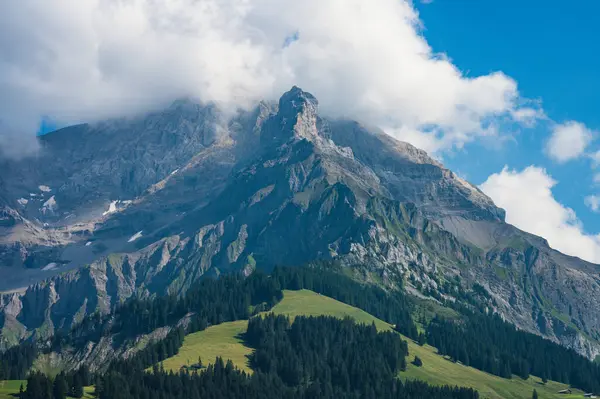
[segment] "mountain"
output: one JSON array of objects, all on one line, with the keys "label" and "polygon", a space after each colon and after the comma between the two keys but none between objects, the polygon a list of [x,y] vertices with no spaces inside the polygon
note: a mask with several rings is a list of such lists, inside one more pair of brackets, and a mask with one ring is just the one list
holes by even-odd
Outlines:
[{"label": "mountain", "polygon": [[0,161],[0,278],[3,346],[9,346],[29,336],[43,337],[72,326],[96,310],[105,313],[127,298],[183,293],[203,275],[240,271],[246,274],[257,268],[269,270],[278,265],[300,266],[319,259],[337,261],[354,276],[391,288],[401,284],[418,299],[461,301],[459,287],[480,287],[490,299],[486,305],[520,328],[545,336],[593,359],[600,351],[600,266],[551,250],[546,241],[505,223],[503,210],[483,193],[419,149],[395,140],[381,131],[350,120],[329,120],[319,115],[317,98],[295,87],[283,95],[277,105],[263,102],[250,111],[222,112],[218,107],[181,99],[165,110],[145,116],[66,128],[40,137],[41,152],[34,158]]}]

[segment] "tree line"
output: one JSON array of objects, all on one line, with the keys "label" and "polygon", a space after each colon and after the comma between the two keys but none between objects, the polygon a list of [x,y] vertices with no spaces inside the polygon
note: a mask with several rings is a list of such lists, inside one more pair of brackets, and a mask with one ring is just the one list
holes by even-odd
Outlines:
[{"label": "tree line", "polygon": [[437,317],[432,320],[427,329],[427,342],[438,349],[439,354],[448,356],[456,361],[504,378],[510,378],[513,374],[526,379],[532,374],[546,380],[558,381],[586,391],[600,392],[600,366],[574,351],[539,336],[516,329],[514,325],[504,321],[497,315],[487,315],[463,310],[464,318],[458,322]]},{"label": "tree line", "polygon": [[[269,276],[257,271],[247,277],[232,275],[202,279],[184,295],[178,298],[172,296],[147,299],[132,299],[115,309],[113,315],[108,317],[93,315],[87,318],[69,334],[57,337],[54,341],[54,345],[80,345],[109,333],[115,335],[114,343],[119,346],[123,341],[165,326],[172,326],[170,333],[162,340],[151,343],[130,359],[113,361],[102,379],[109,375],[121,375],[144,381],[146,374],[144,370],[178,353],[185,335],[224,322],[250,318],[259,312],[271,309],[283,296],[282,290],[309,289],[361,309],[395,326],[397,330],[424,345],[425,341],[438,348],[440,354],[474,367],[507,378],[515,374],[527,379],[530,374],[566,383],[588,391],[599,391],[600,375],[599,367],[575,352],[545,339],[519,330],[499,318],[461,308],[463,318],[458,322],[434,318],[427,327],[426,335],[419,334],[412,319],[413,305],[402,291],[386,291],[376,285],[360,283],[342,274],[331,265],[323,264],[316,267],[294,268],[276,267]],[[318,347],[326,355],[331,353],[330,342],[319,336],[327,337],[329,333],[320,331],[321,327],[338,328],[333,321],[319,321],[319,325],[310,327],[303,321],[286,329],[284,321],[278,321],[277,336],[283,341],[263,348],[255,335],[260,318],[252,318],[247,336],[248,341],[256,350],[251,363],[261,377],[245,376],[241,373],[225,371],[227,363],[210,378],[231,378],[230,382],[249,389],[258,377],[267,386],[272,381],[274,392],[292,387],[294,394],[299,394],[295,381],[313,381],[306,372],[313,370],[318,375],[332,373],[327,358],[315,358],[308,368],[302,353],[316,353]],[[23,379],[38,353],[35,345],[25,343],[0,355],[0,374],[12,379]],[[338,349],[357,338],[357,332],[348,327],[348,336],[338,335]],[[337,381],[362,381],[353,374],[346,376],[333,373]],[[152,374],[163,380],[173,377],[157,368]],[[178,377],[182,382],[199,378],[206,383],[208,377],[195,377],[191,374]],[[295,340],[289,346],[290,334],[302,344],[300,354],[296,354]],[[406,364],[405,355],[396,360],[397,368],[402,369]],[[300,339],[304,335],[312,337],[316,345],[312,350],[307,339]],[[374,364],[388,361],[365,355]],[[190,317],[189,323],[176,327],[184,317]],[[377,350],[378,338],[369,342]],[[340,385],[342,390],[346,390],[346,385],[335,382],[332,387]],[[279,356],[285,347],[285,355],[279,360]],[[367,372],[366,381],[374,381]],[[381,374],[377,378],[385,380],[387,375]],[[323,392],[334,392],[319,386]],[[393,353],[404,353],[401,348]],[[344,352],[337,357],[344,359]],[[133,369],[140,374],[131,374]]]},{"label": "tree line", "polygon": [[32,365],[39,353],[36,345],[30,342],[25,342],[20,345],[10,348],[4,352],[0,353],[0,380],[20,380],[25,379]]},{"label": "tree line", "polygon": [[267,399],[273,398],[309,399],[360,398],[435,399],[441,398],[472,399],[478,398],[478,393],[472,389],[453,387],[434,387],[422,382],[402,382],[396,378],[397,372],[406,365],[405,358],[408,352],[406,343],[401,341],[400,336],[391,332],[378,333],[374,326],[358,324],[349,319],[344,320],[328,317],[307,318],[298,316],[292,324],[285,316],[268,315],[264,317],[257,316],[251,319],[245,337],[248,343],[256,348],[251,363],[255,371],[251,376],[235,368],[231,362],[217,358],[216,362],[199,373],[182,370],[178,373],[166,372],[157,365],[150,374],[134,367],[113,367],[96,381],[98,399],[172,399],[226,398]]},{"label": "tree line", "polygon": [[103,336],[113,336],[113,345],[118,346],[129,340],[151,332],[158,328],[175,325],[183,318],[190,314],[191,319],[186,333],[200,331],[208,326],[234,320],[247,319],[255,313],[269,309],[282,299],[283,293],[274,280],[262,272],[256,272],[246,278],[238,274],[225,275],[218,278],[206,277],[201,280],[180,297],[171,295],[145,299],[133,298],[116,307],[110,315],[104,316],[94,314],[87,317],[70,331],[62,331],[53,336],[52,349],[57,351],[66,346],[83,347],[89,342],[99,342]]},{"label": "tree line", "polygon": [[61,372],[53,379],[40,372],[32,372],[27,379],[27,388],[25,391],[21,386],[20,399],[66,399],[67,397],[80,398],[84,396],[84,387],[92,384],[93,378],[88,369],[84,366],[74,372],[68,373]]},{"label": "tree line", "polygon": [[335,299],[346,304],[356,307],[376,317],[396,326],[397,330],[409,338],[417,340],[418,336],[418,331],[412,317],[414,307],[401,289],[387,291],[376,285],[361,283],[340,273],[336,268],[334,264],[323,262],[313,267],[277,267],[273,270],[272,275],[282,289],[295,290],[307,289]]},{"label": "tree line", "polygon": [[368,325],[356,324],[350,317],[343,320],[332,317],[296,317],[293,323],[285,316],[272,315],[250,319],[245,337],[250,346],[255,348],[250,364],[254,370],[276,374],[289,386],[305,385],[314,381],[339,387],[346,392],[367,392],[372,389],[376,393],[381,382],[392,380],[400,370],[406,370],[407,343],[401,340],[398,334],[391,332],[378,332],[374,324]]}]

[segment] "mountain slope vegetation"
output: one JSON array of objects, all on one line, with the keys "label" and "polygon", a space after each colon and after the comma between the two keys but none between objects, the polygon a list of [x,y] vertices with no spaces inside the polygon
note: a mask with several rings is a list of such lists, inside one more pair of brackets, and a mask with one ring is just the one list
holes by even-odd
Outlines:
[{"label": "mountain slope vegetation", "polygon": [[[531,375],[526,381],[516,376],[510,379],[501,378],[451,360],[438,354],[437,350],[429,345],[420,346],[414,341],[403,336],[408,345],[409,362],[405,371],[399,373],[399,377],[406,380],[422,380],[434,385],[466,386],[477,390],[482,398],[504,399],[508,398],[521,399],[530,399],[533,388],[537,390],[541,398],[563,398],[567,396],[557,394],[570,386],[552,381],[542,383],[542,379]],[[224,360],[231,359],[237,367],[247,371],[249,365],[248,355],[253,349],[246,345],[240,333],[244,331],[248,322],[233,322],[207,328],[216,331],[207,336],[199,332],[187,336],[179,354],[162,362],[166,370],[177,372],[180,368],[196,363],[199,356],[207,364],[212,361],[213,349],[227,344],[226,351],[219,353]],[[286,290],[282,300],[271,310],[275,314],[284,315],[292,319],[298,316],[331,316],[342,318],[350,317],[360,323],[370,325],[374,323],[377,329],[383,331],[394,331],[393,326],[357,308],[309,290],[292,291]],[[420,368],[411,363],[416,355],[422,360],[423,364]],[[582,397],[583,391],[573,390],[573,397]]]}]

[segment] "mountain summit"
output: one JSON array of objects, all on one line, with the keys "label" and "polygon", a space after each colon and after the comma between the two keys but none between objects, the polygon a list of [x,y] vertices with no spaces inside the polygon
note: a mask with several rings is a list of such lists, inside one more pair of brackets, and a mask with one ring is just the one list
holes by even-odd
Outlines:
[{"label": "mountain summit", "polygon": [[521,328],[546,336],[591,357],[600,353],[600,303],[593,299],[600,295],[600,267],[552,250],[542,238],[527,234],[504,222],[504,212],[476,188],[415,147],[351,120],[330,120],[319,115],[317,98],[295,86],[274,105],[263,101],[253,110],[240,112],[227,121],[215,106],[181,102],[165,110],[140,118],[66,128],[40,138],[42,151],[38,157],[18,161],[0,160],[0,278],[3,346],[8,346],[35,333],[42,337],[78,323],[86,314],[109,311],[115,304],[134,296],[183,293],[203,275],[269,269],[277,265],[299,266],[318,260],[333,260],[347,269],[349,274],[389,287],[404,285],[410,294],[433,301],[439,296],[460,302],[457,287],[482,287],[490,307]]},{"label": "mountain summit", "polygon": [[319,136],[319,130],[317,126],[318,118],[318,100],[311,94],[306,92],[295,86],[291,90],[283,95],[279,101],[278,110],[277,114],[271,117],[261,132],[261,141],[264,143],[281,144],[291,138],[313,140]]}]

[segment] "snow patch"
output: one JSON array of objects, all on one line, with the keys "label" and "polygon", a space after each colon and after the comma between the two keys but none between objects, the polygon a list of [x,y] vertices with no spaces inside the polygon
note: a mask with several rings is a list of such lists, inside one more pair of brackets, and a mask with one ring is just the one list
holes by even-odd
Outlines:
[{"label": "snow patch", "polygon": [[48,271],[56,269],[58,265],[55,263],[54,262],[47,264],[43,269],[42,267],[42,271]]},{"label": "snow patch", "polygon": [[54,212],[57,208],[57,203],[55,199],[55,196],[51,196],[42,206],[41,211],[44,215],[48,212]]},{"label": "snow patch", "polygon": [[103,211],[103,216],[106,216],[121,211],[134,202],[131,200],[114,200],[109,204],[109,208],[104,213]]},{"label": "snow patch", "polygon": [[133,242],[142,237],[142,234],[143,230],[138,232],[129,238],[128,242]]},{"label": "snow patch", "polygon": [[52,191],[51,188],[45,185],[41,185],[37,187],[39,188],[39,190],[43,192],[47,192],[45,193]]},{"label": "snow patch", "polygon": [[108,210],[104,212],[103,211],[103,216],[104,216],[117,212],[117,208],[116,206],[118,202],[119,201],[112,201],[109,206]]},{"label": "snow patch", "polygon": [[85,246],[87,247],[93,244],[91,243],[93,242],[89,241],[87,242],[86,242]]},{"label": "snow patch", "polygon": [[170,173],[170,175],[174,175],[175,174],[180,170],[178,169],[176,169]]},{"label": "snow patch", "polygon": [[28,204],[29,200],[28,200],[24,198],[19,198],[17,201],[20,205],[25,206]]}]

